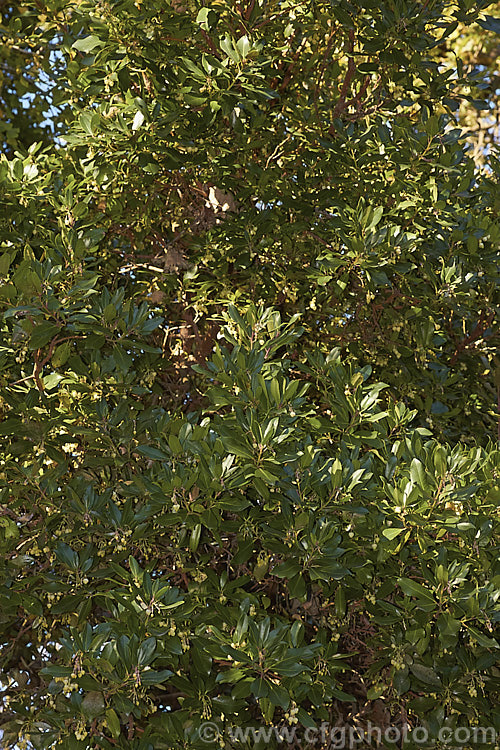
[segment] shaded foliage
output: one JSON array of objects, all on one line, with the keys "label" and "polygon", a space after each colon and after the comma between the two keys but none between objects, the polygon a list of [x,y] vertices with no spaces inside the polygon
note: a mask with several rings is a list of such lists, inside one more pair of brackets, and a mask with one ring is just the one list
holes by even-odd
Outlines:
[{"label": "shaded foliage", "polygon": [[[477,118],[497,103],[498,4],[421,2],[186,2],[33,0],[20,7],[3,3],[0,105],[4,110],[0,234],[1,313],[0,592],[2,746],[133,749],[203,747],[199,726],[207,719],[222,727],[299,721],[304,727],[353,721],[402,726],[495,726],[498,570],[495,522],[500,495],[498,318],[499,174],[494,120]],[[35,93],[23,110],[18,100]],[[48,105],[57,106],[46,127]]]}]

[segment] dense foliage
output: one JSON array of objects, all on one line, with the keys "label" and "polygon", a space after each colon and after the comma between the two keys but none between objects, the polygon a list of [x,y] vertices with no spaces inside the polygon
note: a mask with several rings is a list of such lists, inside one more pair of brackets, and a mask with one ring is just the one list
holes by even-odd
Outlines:
[{"label": "dense foliage", "polygon": [[[483,2],[252,0],[246,3],[188,0],[27,0],[22,6],[0,1],[4,45],[0,53],[1,312],[0,399],[0,727],[2,747],[147,750],[208,747],[198,732],[207,719],[221,729],[221,746],[237,746],[224,732],[227,727],[360,725],[427,727],[433,749],[440,727],[500,727],[497,704],[498,545],[500,366],[498,355],[499,181],[498,122],[500,5]],[[266,743],[240,742],[241,747],[279,746],[277,736]]]}]

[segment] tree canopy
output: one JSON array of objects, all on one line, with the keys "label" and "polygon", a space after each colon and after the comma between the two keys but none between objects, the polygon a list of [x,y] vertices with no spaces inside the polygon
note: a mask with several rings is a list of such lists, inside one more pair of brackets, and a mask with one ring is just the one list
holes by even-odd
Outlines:
[{"label": "tree canopy", "polygon": [[[223,747],[233,747],[229,727],[359,725],[426,727],[433,748],[440,727],[500,727],[495,695],[498,674],[498,502],[500,498],[499,218],[499,3],[430,1],[198,0],[30,0],[16,5],[3,0],[0,59],[0,203],[0,436],[0,727],[2,747],[147,750],[207,747],[199,727],[213,721]],[[260,745],[250,739],[240,747],[279,747],[278,737]]]}]

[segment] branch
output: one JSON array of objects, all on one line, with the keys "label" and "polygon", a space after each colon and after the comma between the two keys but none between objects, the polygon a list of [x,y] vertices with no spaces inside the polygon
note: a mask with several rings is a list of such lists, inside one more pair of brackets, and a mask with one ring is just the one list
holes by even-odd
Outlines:
[{"label": "branch", "polygon": [[472,332],[459,342],[450,360],[450,366],[453,366],[457,362],[458,358],[463,351],[471,347],[477,340],[481,338],[493,321],[495,317],[495,312],[492,313],[485,319],[485,313],[481,312],[480,317]]},{"label": "branch", "polygon": [[317,103],[316,103],[320,87],[322,80],[326,67],[329,53],[330,53],[334,38],[337,28],[334,28],[331,33],[326,46],[319,72],[316,86],[315,91],[315,105],[317,109]]},{"label": "branch", "polygon": [[249,22],[255,5],[255,0],[251,0],[246,10],[245,15],[246,21]]},{"label": "branch", "polygon": [[220,52],[215,45],[215,44],[209,35],[204,29],[200,29],[202,34],[210,49],[214,56],[215,57],[219,60],[222,60]]},{"label": "branch", "polygon": [[497,433],[498,439],[500,442],[500,385],[498,386],[497,387],[497,404],[498,418],[498,422]]},{"label": "branch", "polygon": [[369,75],[367,75],[358,93],[351,99],[347,102],[345,106],[347,107],[356,105],[357,110],[359,111],[361,104],[361,100],[367,89],[371,78]]},{"label": "branch", "polygon": [[[349,56],[348,65],[345,79],[341,88],[338,100],[332,112],[333,119],[336,119],[346,106],[346,96],[353,79],[356,72],[356,64],[352,55],[354,48],[354,31],[350,29],[349,34],[348,52]],[[329,130],[329,134],[333,135],[336,130],[335,126],[332,124]]]},{"label": "branch", "polygon": [[45,358],[40,361],[39,357],[41,350],[39,349],[36,350],[34,356],[35,365],[32,377],[34,378],[37,388],[41,393],[45,390],[42,382],[40,378],[40,374],[44,366],[51,358],[56,345],[65,341],[80,337],[76,336],[69,336],[61,338],[56,336],[50,343],[49,350]]},{"label": "branch", "polygon": [[306,44],[306,39],[303,39],[300,43],[296,51],[292,56],[292,61],[288,66],[284,76],[283,80],[278,89],[278,92],[281,94],[285,89],[290,81],[292,77],[292,73],[294,69],[302,47]]}]

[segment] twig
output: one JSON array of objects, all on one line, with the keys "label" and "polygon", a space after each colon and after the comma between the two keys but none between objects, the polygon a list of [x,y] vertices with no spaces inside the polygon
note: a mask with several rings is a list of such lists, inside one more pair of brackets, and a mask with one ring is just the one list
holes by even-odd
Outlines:
[{"label": "twig", "polygon": [[453,366],[462,352],[474,344],[477,340],[481,338],[493,321],[495,317],[495,313],[491,313],[486,319],[484,313],[481,312],[480,317],[473,331],[460,342],[458,344],[450,360],[450,366]]},{"label": "twig", "polygon": [[500,385],[498,386],[497,387],[497,409],[499,417],[498,418],[497,437],[500,442]]},{"label": "twig", "polygon": [[[339,94],[339,98],[333,110],[333,119],[336,119],[341,112],[346,108],[346,96],[356,71],[356,66],[353,55],[354,47],[354,31],[350,29],[349,34],[348,55],[349,53],[347,72]],[[336,130],[333,122],[328,133],[333,134]]]},{"label": "twig", "polygon": [[334,38],[337,28],[334,28],[331,33],[326,46],[319,72],[318,77],[317,83],[315,88],[315,92],[314,101],[317,114],[317,100],[320,87],[322,80],[326,67],[329,53],[330,53]]},{"label": "twig", "polygon": [[214,56],[215,57],[220,61],[222,58],[220,53],[215,44],[205,29],[200,29],[203,36]]},{"label": "twig", "polygon": [[56,345],[65,341],[80,338],[77,336],[71,336],[60,338],[56,336],[50,343],[49,350],[45,358],[40,361],[39,356],[42,349],[36,349],[34,356],[35,365],[32,377],[33,377],[39,391],[43,392],[45,389],[40,378],[40,374],[44,366],[51,358]]},{"label": "twig", "polygon": [[291,63],[288,66],[284,76],[283,80],[278,89],[278,92],[281,93],[285,90],[292,77],[292,73],[294,69],[301,50],[306,43],[306,39],[303,39],[300,43],[295,53],[293,54]]},{"label": "twig", "polygon": [[251,0],[246,10],[245,15],[246,21],[249,22],[254,8],[255,6],[255,0]]}]

